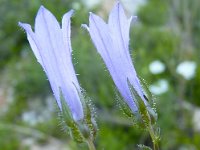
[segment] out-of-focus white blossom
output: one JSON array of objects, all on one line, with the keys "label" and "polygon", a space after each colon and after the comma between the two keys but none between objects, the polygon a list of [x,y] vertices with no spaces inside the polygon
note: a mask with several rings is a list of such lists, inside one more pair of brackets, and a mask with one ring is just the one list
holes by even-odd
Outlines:
[{"label": "out-of-focus white blossom", "polygon": [[90,0],[84,1],[82,0],[85,5],[89,8],[92,8],[97,5],[101,2],[103,1],[101,0]]},{"label": "out-of-focus white blossom", "polygon": [[149,90],[150,88],[150,90],[153,94],[158,95],[162,94],[168,91],[169,85],[168,81],[165,79],[161,79],[159,80],[154,84],[150,85]]},{"label": "out-of-focus white blossom", "polygon": [[193,61],[185,61],[181,63],[177,66],[176,71],[177,73],[181,75],[187,80],[189,80],[193,78],[195,74],[196,66],[197,66],[195,62]]},{"label": "out-of-focus white blossom", "polygon": [[194,110],[193,119],[194,129],[199,132],[200,130],[200,109],[196,109]]},{"label": "out-of-focus white blossom", "polygon": [[78,2],[73,2],[72,4],[72,8],[76,10],[79,10],[81,8],[81,4]]},{"label": "out-of-focus white blossom", "polygon": [[149,69],[152,74],[159,74],[165,71],[165,65],[161,62],[162,61],[157,60],[153,61],[151,64],[150,62]]},{"label": "out-of-focus white blossom", "polygon": [[140,7],[141,6],[145,4],[146,2],[146,0],[121,0],[122,3],[126,9],[126,10],[132,14],[135,14],[138,10]]}]

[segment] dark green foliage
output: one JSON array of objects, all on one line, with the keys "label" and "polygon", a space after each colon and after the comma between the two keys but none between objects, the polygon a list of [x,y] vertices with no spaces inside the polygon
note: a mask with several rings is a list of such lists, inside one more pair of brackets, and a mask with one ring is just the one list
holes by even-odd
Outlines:
[{"label": "dark green foliage", "polygon": [[149,0],[147,5],[142,6],[140,10],[139,9],[138,14],[139,20],[141,20],[145,25],[150,26],[148,25],[153,26],[157,26],[162,25],[167,22],[168,17],[167,8],[168,10],[166,1],[158,0]]},{"label": "dark green foliage", "polygon": [[192,79],[192,83],[188,83],[186,95],[189,100],[193,103],[198,106],[200,106],[200,98],[199,100],[200,96],[200,85],[199,87],[200,81],[200,68],[197,68],[196,72],[196,76],[195,77],[193,81]]},{"label": "dark green foliage", "polygon": [[[10,131],[0,128],[0,140],[1,138],[0,143],[1,149],[9,150],[18,149],[20,145],[19,146],[19,141],[21,140],[19,140],[17,135],[15,134],[17,133],[13,133],[11,137],[10,135]],[[12,144],[11,142],[12,140]]]}]

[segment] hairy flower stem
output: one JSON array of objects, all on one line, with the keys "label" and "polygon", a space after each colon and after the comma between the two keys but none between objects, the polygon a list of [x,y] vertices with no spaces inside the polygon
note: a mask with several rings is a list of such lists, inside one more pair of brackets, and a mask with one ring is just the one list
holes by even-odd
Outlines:
[{"label": "hairy flower stem", "polygon": [[159,145],[158,144],[159,140],[156,136],[153,128],[151,124],[148,129],[150,135],[152,140],[153,146],[153,150],[159,150]]},{"label": "hairy flower stem", "polygon": [[87,138],[87,142],[89,149],[90,150],[96,150],[95,146],[92,140],[89,138],[88,140]]}]

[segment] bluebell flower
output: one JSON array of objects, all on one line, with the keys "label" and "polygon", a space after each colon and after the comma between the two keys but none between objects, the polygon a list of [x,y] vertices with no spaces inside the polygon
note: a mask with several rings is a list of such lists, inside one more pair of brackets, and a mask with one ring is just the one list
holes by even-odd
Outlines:
[{"label": "bluebell flower", "polygon": [[138,110],[137,106],[134,100],[136,97],[131,94],[131,90],[129,84],[130,83],[131,85],[143,101],[144,103],[148,103],[147,102],[144,95],[145,95],[133,65],[132,62],[129,50],[129,32],[131,21],[137,17],[133,16],[128,19],[125,14],[124,10],[118,1],[112,10],[109,16],[108,23],[106,23],[98,16],[90,12],[89,21],[89,26],[82,25],[87,29],[96,48],[98,52],[101,56],[105,63],[116,86],[123,98],[133,112],[137,112]]},{"label": "bluebell flower", "polygon": [[35,31],[33,32],[30,25],[25,23],[18,23],[24,29],[27,34],[27,37],[31,47],[38,61],[41,65],[45,72],[48,78],[53,92],[60,110],[62,110],[61,99],[61,94],[70,110],[73,118],[76,121],[80,120],[84,118],[84,113],[82,104],[79,95],[81,89],[79,84],[73,67],[71,54],[72,52],[70,37],[70,19],[73,13],[72,10],[65,14],[62,19],[62,28],[52,13],[42,6],[41,6],[37,14],[35,21]]}]

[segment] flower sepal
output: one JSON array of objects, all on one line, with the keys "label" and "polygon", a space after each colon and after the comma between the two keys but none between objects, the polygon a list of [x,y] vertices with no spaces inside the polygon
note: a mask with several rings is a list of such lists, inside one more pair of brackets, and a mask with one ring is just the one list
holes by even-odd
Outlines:
[{"label": "flower sepal", "polygon": [[[142,127],[144,130],[149,131],[149,132],[154,144],[157,146],[160,140],[160,127],[159,129],[156,125],[157,118],[157,114],[155,110],[155,104],[151,98],[151,102],[144,94],[145,103],[144,100],[139,95],[134,88],[130,83],[128,79],[127,81],[131,92],[131,94],[138,109],[138,111],[135,116],[136,116],[138,126]],[[147,148],[148,150],[148,147],[142,147],[141,148],[145,149]]]},{"label": "flower sepal", "polygon": [[62,110],[60,110],[60,114],[62,122],[62,124],[64,128],[68,132],[72,139],[78,143],[83,143],[84,141],[84,137],[83,137],[81,132],[80,131],[79,127],[77,123],[73,118],[69,108],[63,97],[62,93],[60,92],[61,93],[60,95]]},{"label": "flower sepal", "polygon": [[87,103],[83,99],[84,97],[82,93],[81,94],[79,93],[81,101],[83,106],[84,112],[84,118],[80,120],[74,120],[74,119],[69,108],[69,107],[65,101],[65,100],[62,95],[62,93],[60,93],[62,110],[60,112],[63,126],[67,131],[73,140],[78,143],[82,143],[87,142],[88,139],[90,139],[94,140],[96,133],[97,130],[96,123],[92,115],[91,114],[91,109]]},{"label": "flower sepal", "polygon": [[117,102],[120,109],[126,117],[130,118],[131,119],[135,118],[134,117],[133,113],[129,106],[128,105],[124,100],[123,97],[120,96],[120,93],[116,92],[115,96],[116,95]]},{"label": "flower sepal", "polygon": [[84,114],[84,124],[86,124],[88,129],[88,131],[85,135],[84,137],[88,139],[90,139],[94,140],[95,137],[97,132],[97,125],[95,120],[95,116],[94,107],[91,102],[91,100],[87,96],[83,89],[82,88],[81,92],[78,92],[79,96],[83,106]]},{"label": "flower sepal", "polygon": [[129,80],[127,80],[128,84],[129,87],[131,92],[131,96],[132,96],[135,103],[138,109],[138,112],[135,113],[136,118],[137,122],[140,126],[145,128],[148,129],[151,125],[156,123],[157,119],[157,114],[156,112],[151,106],[148,102],[148,100],[146,96],[144,94],[144,99],[146,100],[144,103],[144,100],[139,95],[135,89],[131,84]]}]

